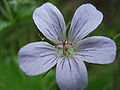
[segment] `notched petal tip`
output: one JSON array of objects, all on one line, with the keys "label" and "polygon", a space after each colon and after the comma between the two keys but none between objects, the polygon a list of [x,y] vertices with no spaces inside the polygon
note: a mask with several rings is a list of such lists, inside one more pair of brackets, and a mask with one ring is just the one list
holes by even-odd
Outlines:
[{"label": "notched petal tip", "polygon": [[98,13],[101,17],[103,20],[103,13],[99,10],[92,4],[91,3],[88,3],[81,5],[80,8],[86,8],[86,10],[89,9],[93,10],[94,12],[94,10],[97,11],[98,11]]},{"label": "notched petal tip", "polygon": [[97,10],[98,11],[102,19],[103,19],[103,15],[104,16],[102,12],[96,8],[93,4],[89,3],[85,3],[87,4],[83,4],[82,6],[88,8],[92,8],[90,9]]},{"label": "notched petal tip", "polygon": [[83,6],[92,7],[96,9],[96,8],[93,4],[89,3],[84,3],[86,4],[81,5],[81,8]]}]

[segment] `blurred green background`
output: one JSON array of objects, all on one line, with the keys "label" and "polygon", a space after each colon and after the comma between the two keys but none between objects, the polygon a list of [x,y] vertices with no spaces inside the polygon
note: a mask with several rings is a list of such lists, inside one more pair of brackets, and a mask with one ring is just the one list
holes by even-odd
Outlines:
[{"label": "blurred green background", "polygon": [[[86,63],[88,70],[89,78],[89,82],[88,87],[84,90],[120,90],[120,39],[120,0],[0,0],[0,90],[59,90],[59,89],[56,83],[55,76],[55,70],[51,70],[44,78],[43,75],[34,76],[30,77],[24,74],[19,67],[18,60],[17,55],[18,57],[18,50],[23,46],[31,42],[40,41],[41,39],[38,34],[38,31],[32,20],[32,14],[35,8],[41,5],[46,2],[50,2],[56,5],[60,10],[62,12],[67,23],[71,20],[74,13],[77,8],[81,5],[85,3],[91,3],[95,5],[99,10],[103,12],[104,16],[104,19],[101,25],[93,32],[88,36],[92,36],[95,35],[102,36],[106,36],[113,39],[116,43],[118,47],[116,61],[111,64],[104,65],[100,65],[90,64]],[[44,36],[40,33],[41,37],[43,37]]]}]

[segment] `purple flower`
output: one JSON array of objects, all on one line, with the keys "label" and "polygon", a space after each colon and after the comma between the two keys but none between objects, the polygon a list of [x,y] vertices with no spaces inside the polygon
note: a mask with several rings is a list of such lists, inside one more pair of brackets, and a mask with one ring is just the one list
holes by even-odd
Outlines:
[{"label": "purple flower", "polygon": [[19,61],[21,69],[28,75],[32,76],[33,75],[37,75],[45,72],[52,68],[52,67],[56,65],[56,79],[59,86],[61,90],[83,90],[87,85],[88,81],[87,70],[85,65],[83,61],[99,64],[106,64],[111,63],[114,61],[116,54],[116,46],[113,40],[110,39],[106,37],[100,36],[94,36],[83,39],[85,37],[90,33],[97,28],[97,27],[101,22],[103,18],[103,14],[99,11],[91,4],[84,4],[79,7],[76,11],[73,17],[70,28],[67,36],[66,26],[62,15],[58,9],[53,5],[50,3],[46,3],[36,9],[35,10],[33,14],[33,19],[38,28],[47,38],[55,43],[55,45],[52,45],[46,42],[40,41],[42,42],[37,42],[31,43],[27,45],[20,49],[19,54]]}]

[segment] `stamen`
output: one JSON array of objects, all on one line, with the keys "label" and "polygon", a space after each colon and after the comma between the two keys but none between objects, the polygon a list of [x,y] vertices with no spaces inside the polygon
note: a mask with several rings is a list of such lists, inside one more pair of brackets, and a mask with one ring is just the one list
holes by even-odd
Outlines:
[{"label": "stamen", "polygon": [[59,48],[58,45],[62,45],[62,43],[59,43],[55,45],[55,48]]},{"label": "stamen", "polygon": [[[67,37],[64,41],[61,37],[57,37],[59,38],[57,39],[63,43],[57,43],[55,46],[55,48],[62,48],[63,53],[65,53],[66,49],[65,45],[68,45],[73,46],[73,44],[72,43],[68,43],[66,42],[70,39],[68,38]],[[62,45],[62,47],[59,47],[57,46]]]},{"label": "stamen", "polygon": [[67,37],[64,41],[64,43],[68,40],[70,39],[68,38]]},{"label": "stamen", "polygon": [[64,42],[61,37],[58,37],[58,40]]},{"label": "stamen", "polygon": [[63,53],[65,53],[65,45],[63,45]]}]

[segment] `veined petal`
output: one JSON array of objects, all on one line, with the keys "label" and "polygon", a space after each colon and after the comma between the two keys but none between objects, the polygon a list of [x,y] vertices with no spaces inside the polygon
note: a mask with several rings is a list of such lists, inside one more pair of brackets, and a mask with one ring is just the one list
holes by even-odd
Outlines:
[{"label": "veined petal", "polygon": [[77,60],[79,59],[75,58],[68,59],[63,58],[58,62],[56,72],[56,76],[57,82],[61,90],[82,90],[87,86],[88,80],[87,71],[85,66],[82,60]]},{"label": "veined petal", "polygon": [[78,41],[83,38],[95,29],[96,29],[101,22],[103,18],[103,14],[99,11],[91,4],[84,4],[80,6],[76,11],[73,17],[70,29],[68,35],[71,39],[73,42],[73,40]]},{"label": "veined petal", "polygon": [[63,34],[65,31],[65,24],[64,19],[61,13],[53,4],[49,3],[46,3],[36,9],[35,10],[33,14],[33,19],[35,23],[36,24],[38,29],[49,39],[54,42],[58,42],[58,37],[59,37],[63,38]]},{"label": "veined petal", "polygon": [[45,72],[52,68],[56,63],[58,61],[56,61],[57,59],[55,50],[54,52],[54,47],[51,45],[45,42],[33,42],[35,43],[31,43],[27,45],[20,49],[19,54],[19,63],[21,68],[26,74],[31,76],[32,75],[37,75]]},{"label": "veined petal", "polygon": [[111,63],[115,60],[116,54],[116,46],[114,41],[109,38],[100,36],[92,36],[94,37],[90,37],[85,39],[80,42],[79,41],[79,45],[77,49],[76,47],[76,53],[77,57],[78,57],[87,62],[99,64],[106,64]]}]

